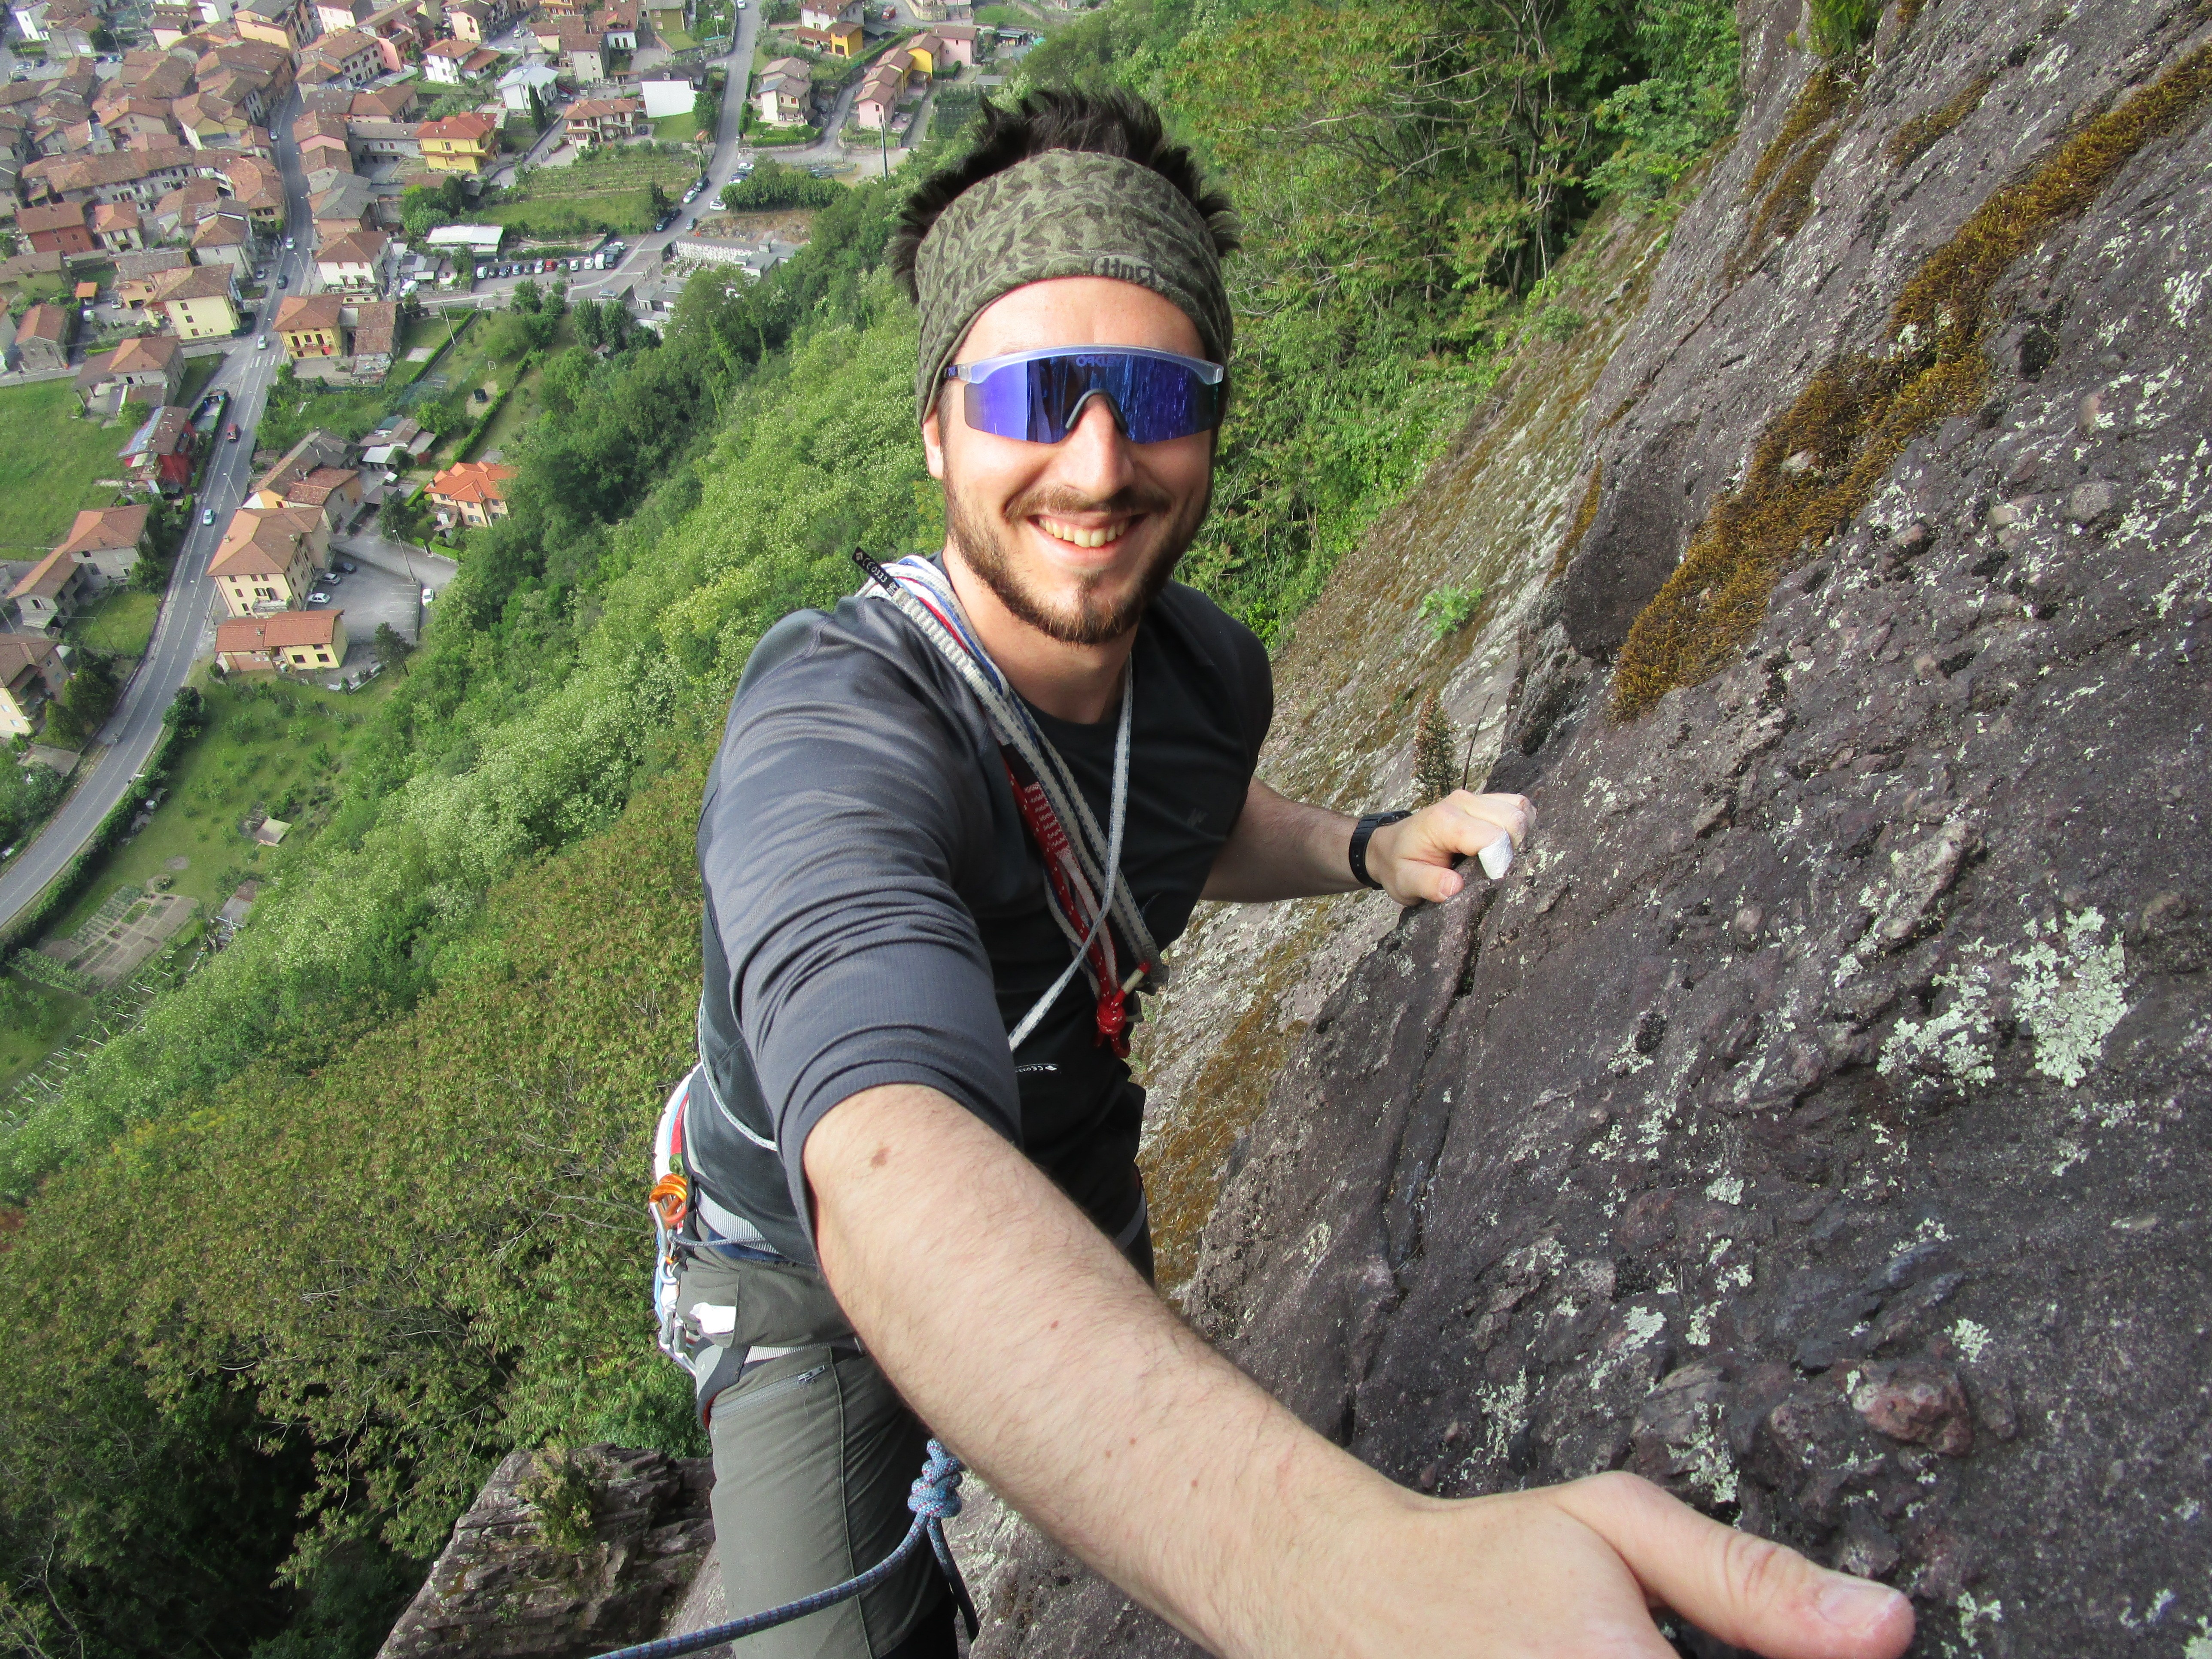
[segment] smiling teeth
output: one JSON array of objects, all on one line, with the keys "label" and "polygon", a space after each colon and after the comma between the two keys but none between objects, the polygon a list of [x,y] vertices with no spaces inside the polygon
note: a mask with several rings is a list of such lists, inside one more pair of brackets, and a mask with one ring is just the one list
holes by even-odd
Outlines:
[{"label": "smiling teeth", "polygon": [[1056,538],[1079,547],[1091,549],[1102,547],[1118,538],[1127,525],[1117,525],[1109,528],[1083,528],[1046,518],[1040,518],[1037,521],[1042,527]]}]

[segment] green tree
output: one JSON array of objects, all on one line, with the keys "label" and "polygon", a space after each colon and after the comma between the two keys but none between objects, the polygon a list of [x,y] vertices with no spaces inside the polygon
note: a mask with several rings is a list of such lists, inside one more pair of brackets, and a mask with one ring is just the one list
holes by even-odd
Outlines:
[{"label": "green tree", "polygon": [[818,179],[805,170],[763,157],[750,175],[724,185],[720,198],[724,206],[732,210],[757,210],[793,207],[819,207],[831,203],[845,193],[846,187],[831,179]]},{"label": "green tree", "polygon": [[538,313],[544,306],[544,294],[538,283],[533,279],[526,278],[517,283],[512,294],[511,301],[512,307],[515,312],[532,314]]},{"label": "green tree", "polygon": [[114,708],[120,691],[119,681],[107,657],[82,650],[68,686],[48,708],[46,730],[50,740],[67,748],[82,748],[98,733]]},{"label": "green tree", "polygon": [[374,636],[374,649],[377,660],[386,668],[400,668],[404,673],[406,661],[416,648],[387,623],[380,623]]},{"label": "green tree", "polygon": [[130,578],[131,586],[143,592],[159,592],[166,586],[168,575],[167,568],[162,561],[143,555],[132,565]]}]

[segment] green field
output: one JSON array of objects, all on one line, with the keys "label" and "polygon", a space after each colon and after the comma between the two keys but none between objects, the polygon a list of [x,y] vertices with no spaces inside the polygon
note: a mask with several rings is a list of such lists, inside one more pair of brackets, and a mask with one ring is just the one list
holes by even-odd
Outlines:
[{"label": "green field", "polygon": [[[330,787],[357,726],[348,721],[372,709],[396,682],[388,675],[351,696],[263,676],[203,687],[210,720],[173,769],[167,796],[145,830],[118,849],[72,907],[49,929],[49,937],[71,933],[98,909],[117,886],[169,875],[174,890],[199,899],[204,919],[248,876],[269,874],[312,839],[313,811],[330,799]],[[256,806],[299,825],[280,848],[266,849],[247,840],[240,823]],[[181,871],[169,867],[179,857],[187,862]]]},{"label": "green field", "polygon": [[0,1093],[9,1089],[65,1039],[86,1017],[92,1005],[88,1000],[30,981],[18,975],[0,975]]},{"label": "green field", "polygon": [[69,378],[0,390],[0,558],[41,557],[65,536],[79,508],[115,505],[118,493],[95,486],[95,478],[118,476],[117,450],[131,436],[129,431],[83,418]]},{"label": "green field", "polygon": [[599,229],[635,235],[649,231],[655,219],[647,187],[657,181],[673,199],[698,175],[697,162],[689,155],[658,155],[641,146],[607,147],[562,167],[539,167],[527,173],[505,202],[478,210],[471,217],[508,226],[524,235],[542,240],[583,236]]},{"label": "green field", "polygon": [[135,658],[144,656],[156,621],[158,595],[132,587],[119,587],[111,591],[79,615],[66,630],[69,641],[106,654]]},{"label": "green field", "polygon": [[179,404],[188,409],[193,407],[200,395],[227,360],[225,355],[210,354],[202,357],[187,360],[178,398]]},{"label": "green field", "polygon": [[658,141],[666,143],[690,143],[699,127],[692,112],[679,112],[675,114],[657,118],[652,124],[654,137]]}]

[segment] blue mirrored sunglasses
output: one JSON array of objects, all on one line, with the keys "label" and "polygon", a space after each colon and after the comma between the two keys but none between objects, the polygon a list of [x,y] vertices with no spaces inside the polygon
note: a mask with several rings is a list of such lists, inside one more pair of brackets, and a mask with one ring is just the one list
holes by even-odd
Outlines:
[{"label": "blue mirrored sunglasses", "polygon": [[945,378],[965,382],[963,412],[968,426],[1000,437],[1050,445],[1062,442],[1074,428],[1091,396],[1103,395],[1121,429],[1133,444],[1151,444],[1213,430],[1221,420],[1224,370],[1218,364],[1160,350],[1115,348],[1057,348],[1023,352],[947,366]]}]

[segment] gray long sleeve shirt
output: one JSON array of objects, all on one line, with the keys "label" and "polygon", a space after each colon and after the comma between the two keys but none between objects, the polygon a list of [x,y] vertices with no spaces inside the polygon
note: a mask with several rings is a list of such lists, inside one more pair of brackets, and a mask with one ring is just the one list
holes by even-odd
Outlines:
[{"label": "gray long sleeve shirt", "polygon": [[[783,1255],[812,1263],[811,1221],[801,1161],[807,1135],[825,1113],[859,1091],[886,1084],[921,1084],[949,1096],[1018,1145],[1111,1236],[1133,1218],[1139,1192],[1133,1166],[1144,1099],[1122,1060],[1095,1041],[1094,997],[1078,974],[1017,1054],[1006,1036],[1067,963],[1072,950],[1047,906],[1042,860],[1018,813],[994,741],[970,693],[933,646],[889,603],[848,598],[830,612],[800,612],[770,630],[747,670],[707,784],[697,842],[706,894],[701,1050],[714,1097],[696,1097],[685,1122],[692,1174],[718,1202],[747,1218]],[[1124,872],[1155,939],[1164,948],[1182,932],[1220,848],[1237,819],[1273,712],[1269,665],[1259,640],[1194,590],[1172,583],[1146,611],[1133,654],[1134,702]],[[1108,815],[1116,720],[1077,726],[1036,712],[1103,826]]]}]

